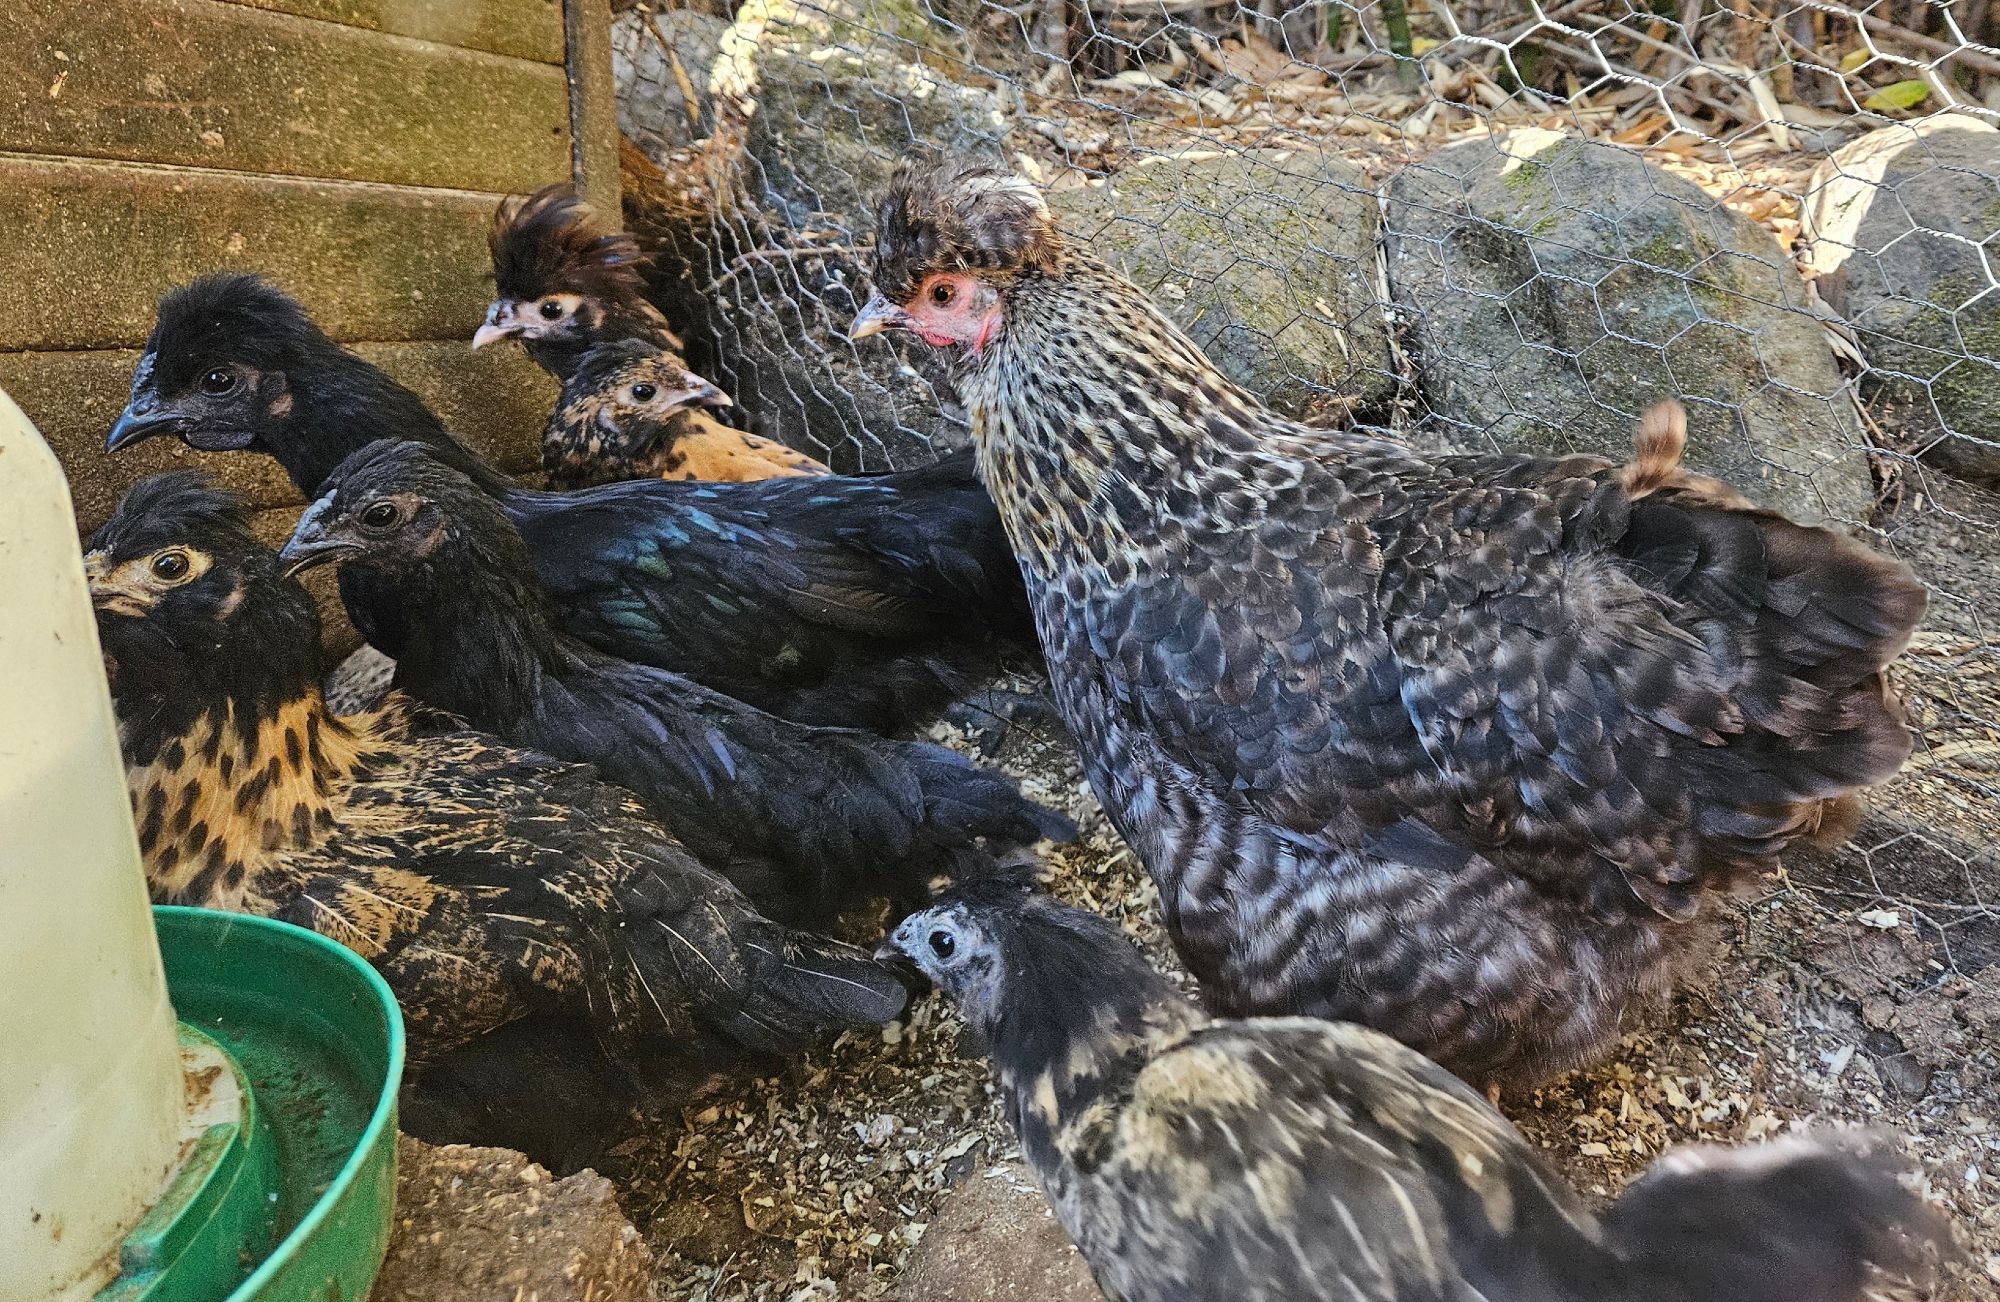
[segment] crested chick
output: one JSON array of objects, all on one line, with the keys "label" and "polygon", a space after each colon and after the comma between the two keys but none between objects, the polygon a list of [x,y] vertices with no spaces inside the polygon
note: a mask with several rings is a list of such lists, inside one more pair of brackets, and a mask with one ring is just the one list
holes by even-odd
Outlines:
[{"label": "crested chick", "polygon": [[1459,1080],[1399,1042],[1356,1025],[1301,1018],[1210,1019],[1196,1013],[1109,920],[998,882],[954,891],[902,921],[881,952],[903,954],[956,1003],[993,1065],[1025,1158],[1107,1297],[1122,1302],[1286,1302],[1307,1298],[1395,1302],[1863,1302],[1876,1279],[1924,1274],[1950,1241],[1930,1209],[1900,1185],[1888,1157],[1800,1139],[1738,1150],[1708,1148],[1671,1151],[1603,1213],[1595,1215],[1498,1113]]},{"label": "crested chick", "polygon": [[760,906],[788,919],[823,919],[847,903],[884,896],[906,908],[926,895],[930,878],[943,870],[978,873],[999,853],[1076,834],[1067,820],[1026,800],[1011,783],[938,746],[886,740],[868,732],[793,724],[669,672],[604,656],[563,633],[528,561],[520,535],[497,502],[421,445],[383,440],[356,453],[332,475],[281,554],[296,570],[326,561],[366,571],[379,590],[392,594],[408,641],[397,660],[396,686],[511,742],[595,766],[605,777],[636,792],[684,845],[737,882]]},{"label": "crested chick", "polygon": [[644,256],[634,238],[619,230],[607,230],[570,185],[562,182],[524,196],[510,196],[498,205],[488,239],[497,295],[472,341],[475,348],[507,339],[520,341],[532,360],[561,384],[567,385],[592,347],[608,342],[632,339],[678,355],[683,345],[662,314],[645,296]]},{"label": "crested chick", "polygon": [[736,482],[831,473],[824,464],[779,442],[727,426],[711,412],[731,405],[727,395],[691,371],[678,357],[641,340],[623,339],[598,344],[588,352],[564,387],[542,435],[542,463],[551,489],[566,490],[640,478]]},{"label": "crested chick", "polygon": [[[202,451],[257,451],[276,458],[305,497],[316,498],[336,464],[377,437],[418,440],[504,503],[566,630],[610,655],[678,672],[775,714],[803,722],[901,732],[927,722],[1011,654],[1038,656],[1019,571],[968,451],[926,467],[876,476],[830,476],[725,484],[646,480],[569,493],[540,493],[518,487],[459,443],[414,393],[327,337],[292,299],[259,277],[219,272],[166,294],[133,378],[131,401],[106,438],[108,451],[169,434]],[[340,591],[354,625],[373,646],[394,657],[402,642],[389,602],[370,590],[363,570],[342,572]]]},{"label": "crested chick", "polygon": [[1915,629],[1926,595],[1908,568],[1830,530],[1800,526],[1680,469],[1678,409],[1655,412],[1640,461],[1624,468],[1591,456],[1429,456],[1365,431],[1307,428],[1280,417],[1232,382],[1134,285],[1063,236],[1034,186],[994,170],[903,167],[881,207],[872,299],[852,333],[902,328],[957,357],[980,468],[1024,572],[1058,702],[1100,801],[1154,878],[1178,949],[1218,1013],[1319,1015],[1384,1030],[1482,1085],[1527,1085],[1592,1059],[1618,1037],[1629,1009],[1664,992],[1717,913],[1717,897],[1771,868],[1788,845],[1849,818],[1857,793],[1897,772],[1911,741],[1882,674]]},{"label": "crested chick", "polygon": [[[904,991],[890,972],[857,949],[786,929],[758,913],[735,886],[697,862],[627,793],[582,768],[431,717],[398,694],[368,713],[336,718],[320,697],[318,616],[311,600],[249,532],[243,503],[190,471],[142,481],[91,539],[85,563],[113,694],[149,887],[155,901],[250,912],[294,922],[343,943],[377,966],[397,995],[411,1029],[410,1111],[433,1136],[522,1147],[565,1168],[589,1157],[641,1097],[734,1064],[765,1065],[845,1026],[882,1022],[901,1010]],[[576,1097],[565,1081],[589,1079],[592,1093]],[[454,1106],[430,1106],[441,1088]]]}]

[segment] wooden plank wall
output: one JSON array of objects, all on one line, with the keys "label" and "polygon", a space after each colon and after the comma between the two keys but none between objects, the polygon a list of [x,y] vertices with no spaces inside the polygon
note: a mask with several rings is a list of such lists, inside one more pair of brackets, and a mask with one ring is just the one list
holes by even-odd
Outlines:
[{"label": "wooden plank wall", "polygon": [[425,396],[456,431],[512,469],[529,469],[554,389],[515,348],[469,349],[491,289],[483,235],[498,197],[568,177],[571,165],[563,0],[16,0],[0,37],[0,285],[0,380],[53,443],[69,477],[82,528],[94,528],[137,477],[176,466],[204,465],[254,497],[261,534],[283,536],[298,502],[276,464],[255,456],[202,456],[164,439],[106,458],[101,440],[120,409],[159,294],[197,274],[224,266],[262,271],[299,297],[325,328]]}]

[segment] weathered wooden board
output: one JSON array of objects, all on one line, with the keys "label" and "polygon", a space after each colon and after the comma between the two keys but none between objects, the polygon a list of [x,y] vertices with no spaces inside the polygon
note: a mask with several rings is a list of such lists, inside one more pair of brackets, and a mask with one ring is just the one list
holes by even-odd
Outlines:
[{"label": "weathered wooden board", "polygon": [[[131,485],[144,476],[170,469],[196,466],[209,471],[263,508],[297,503],[298,496],[275,462],[256,454],[199,454],[172,439],[156,439],[110,457],[102,452],[103,437],[127,400],[136,349],[63,353],[0,353],[0,384],[33,419],[64,465],[81,528],[89,530],[101,522]],[[418,393],[458,435],[511,472],[530,472],[539,465],[539,433],[556,396],[553,384],[515,348],[472,351],[464,343],[444,341],[359,344],[354,349]]]},{"label": "weathered wooden board", "polygon": [[0,27],[0,149],[304,176],[493,191],[525,190],[568,171],[568,91],[561,67],[211,0],[22,0]]},{"label": "weathered wooden board", "polygon": [[388,340],[470,338],[491,294],[484,238],[497,198],[486,194],[256,176],[204,170],[0,155],[0,282],[17,288],[0,299],[0,347],[63,350],[128,346],[144,341],[159,294],[205,272],[229,266],[260,271],[297,296],[334,337]]},{"label": "weathered wooden board", "polygon": [[565,52],[563,7],[559,0],[232,0],[250,7],[553,64],[563,63]]}]

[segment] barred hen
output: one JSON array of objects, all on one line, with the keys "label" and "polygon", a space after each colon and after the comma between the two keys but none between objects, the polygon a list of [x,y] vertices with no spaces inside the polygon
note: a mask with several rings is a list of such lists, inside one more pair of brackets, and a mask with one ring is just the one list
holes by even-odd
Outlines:
[{"label": "barred hen", "polygon": [[384,440],[355,453],[330,477],[281,554],[296,570],[327,561],[368,572],[375,589],[393,595],[407,640],[397,660],[396,685],[419,699],[512,742],[596,766],[605,777],[637,792],[680,841],[739,885],[759,906],[789,920],[822,919],[850,903],[884,896],[906,909],[926,897],[931,876],[941,872],[978,873],[999,853],[1075,834],[1065,819],[1026,800],[1008,781],[939,746],[890,741],[860,730],[807,727],[779,719],[675,674],[603,656],[559,631],[517,532],[498,503],[420,444]]},{"label": "barred hen", "polygon": [[[877,476],[793,478],[739,484],[639,481],[572,493],[541,493],[519,488],[460,444],[415,394],[324,335],[293,300],[259,277],[222,272],[166,294],[133,379],[131,401],[107,437],[107,451],[170,433],[200,451],[259,451],[276,458],[308,500],[344,458],[378,437],[420,441],[504,504],[566,629],[608,654],[678,672],[765,710],[802,722],[899,732],[928,721],[992,670],[1004,654],[1037,654],[1020,573],[968,452],[922,468]],[[348,612],[368,642],[393,657],[403,641],[392,608],[359,571],[347,570],[339,585]]]},{"label": "barred hen", "polygon": [[1500,1115],[1460,1081],[1397,1041],[1353,1024],[1306,1018],[1209,1019],[1196,1014],[1108,920],[1028,892],[990,886],[952,892],[900,924],[881,952],[903,954],[956,1002],[992,1060],[1024,1156],[1107,1297],[1122,1302],[1290,1302],[1306,1298],[1377,1302],[1865,1302],[1875,1285],[1923,1279],[1952,1247],[1940,1219],[1898,1182],[1891,1154],[1800,1138],[1737,1150],[1709,1147],[1670,1151],[1602,1214],[1594,1214]]},{"label": "barred hen", "polygon": [[709,410],[731,405],[727,395],[688,369],[679,358],[644,341],[628,339],[602,343],[590,349],[566,384],[542,435],[542,463],[551,489],[568,490],[633,479],[652,478],[730,482],[829,474],[826,465],[777,441],[729,427]]},{"label": "barred hen", "polygon": [[1277,416],[1229,380],[1132,284],[1063,238],[1033,186],[992,170],[901,170],[881,208],[873,299],[852,333],[901,328],[959,356],[980,468],[1022,563],[1057,698],[1101,802],[1155,879],[1174,941],[1218,1013],[1318,1015],[1381,1029],[1489,1088],[1528,1084],[1591,1059],[1613,1041],[1629,1008],[1669,986],[1725,890],[1771,867],[1788,844],[1841,822],[1858,791],[1895,774],[1911,743],[1881,672],[1911,637],[1926,595],[1907,568],[1831,531],[1797,525],[1679,469],[1679,411],[1656,411],[1638,462],[1622,467],[1594,457],[1426,456],[1366,432],[1305,428]]},{"label": "barred hen", "polygon": [[691,858],[628,794],[580,768],[449,723],[420,725],[413,701],[398,695],[368,714],[335,718],[318,690],[319,624],[313,603],[248,532],[243,504],[190,471],[143,481],[90,541],[86,565],[111,681],[150,888],[156,900],[277,916],[341,941],[376,965],[395,991],[411,1028],[411,1122],[431,1136],[519,1146],[565,1168],[589,1157],[640,1097],[668,1084],[698,1082],[720,1067],[799,1051],[822,1033],[895,1016],[904,993],[888,970],[847,946],[790,931],[758,914],[735,887]]}]

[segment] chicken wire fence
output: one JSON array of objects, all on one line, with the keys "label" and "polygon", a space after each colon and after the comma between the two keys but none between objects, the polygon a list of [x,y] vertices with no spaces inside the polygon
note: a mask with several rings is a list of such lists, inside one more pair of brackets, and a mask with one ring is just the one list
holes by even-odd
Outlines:
[{"label": "chicken wire fence", "polygon": [[948,371],[922,347],[846,342],[844,327],[864,297],[873,205],[897,158],[917,148],[1005,163],[1042,183],[1066,231],[1129,273],[1234,377],[1285,413],[1317,424],[1371,423],[1431,450],[1510,448],[1625,455],[1638,413],[1668,395],[1690,409],[1690,462],[1797,516],[1863,529],[1918,567],[1934,593],[1932,611],[1897,681],[1921,730],[1917,754],[1854,845],[1799,892],[1852,921],[1853,946],[1825,975],[1849,994],[1886,979],[1897,1003],[1983,991],[1990,1014],[2000,949],[2000,812],[2000,276],[2000,14],[1990,0],[1887,0],[1868,7],[1775,0],[1379,0],[1368,4],[1178,0],[751,0],[740,9],[621,5],[613,23],[621,128],[651,165],[626,177],[628,214],[678,266],[691,361],[733,392],[744,422],[851,471],[925,460],[968,439]]}]

